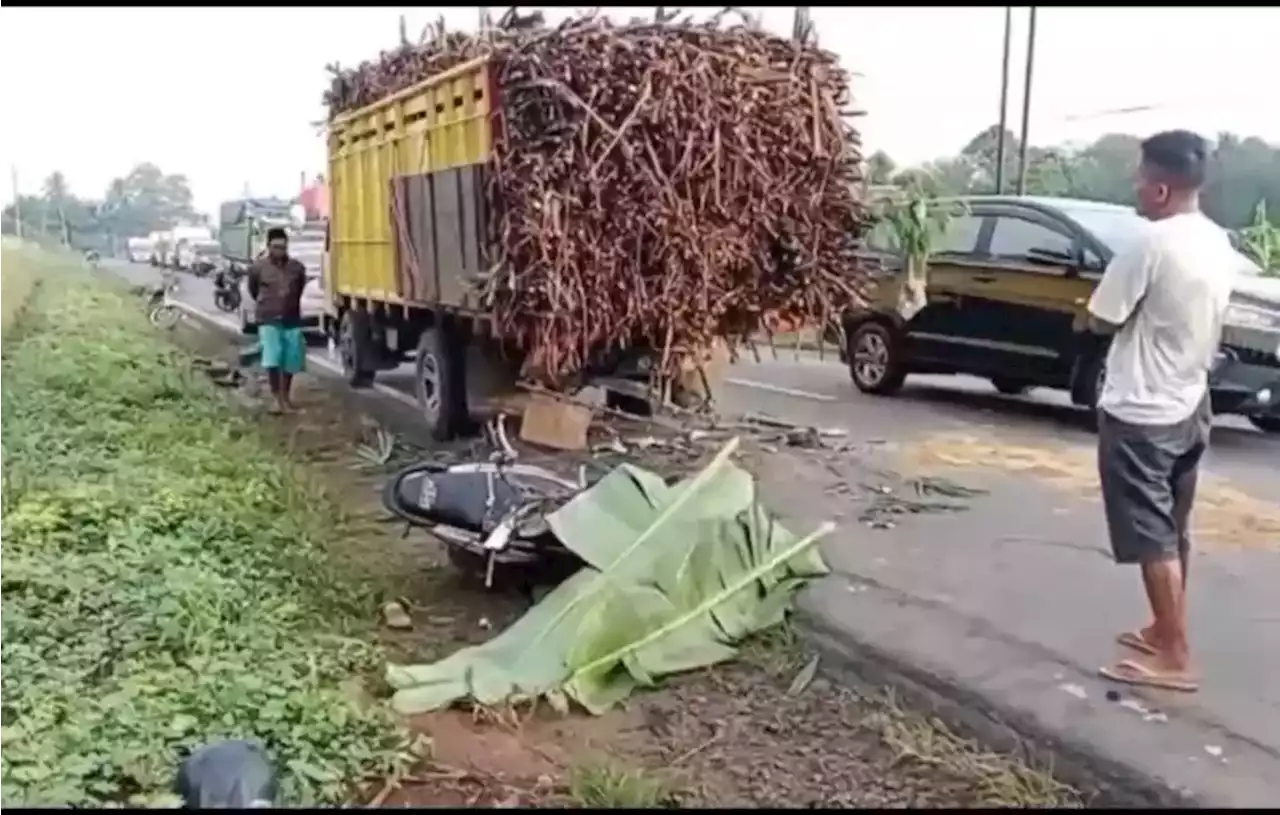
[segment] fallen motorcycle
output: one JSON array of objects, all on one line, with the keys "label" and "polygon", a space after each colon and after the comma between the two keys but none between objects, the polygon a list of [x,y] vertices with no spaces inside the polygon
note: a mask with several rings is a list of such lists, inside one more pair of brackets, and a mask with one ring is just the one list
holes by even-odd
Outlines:
[{"label": "fallen motorcycle", "polygon": [[385,508],[412,527],[423,528],[443,543],[454,566],[471,575],[481,577],[486,587],[517,585],[524,586],[560,582],[581,567],[581,560],[558,541],[546,518],[586,488],[585,474],[577,483],[539,466],[499,461],[446,464],[431,462],[416,463],[397,472],[385,483],[382,497]]}]

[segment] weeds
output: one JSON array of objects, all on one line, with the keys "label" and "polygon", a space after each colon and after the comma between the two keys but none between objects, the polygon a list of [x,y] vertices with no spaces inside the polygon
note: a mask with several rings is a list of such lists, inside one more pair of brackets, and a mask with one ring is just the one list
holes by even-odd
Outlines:
[{"label": "weeds", "polygon": [[6,237],[3,249],[3,272],[0,277],[0,336],[7,335],[15,324],[34,289],[37,281],[31,264],[23,261],[35,251],[23,246],[17,241]]},{"label": "weeds", "polygon": [[[373,606],[369,592],[332,566],[324,545],[335,533],[337,515],[321,494],[307,487],[176,351],[151,331],[136,303],[73,269],[41,269],[45,282],[5,352],[3,400],[3,797],[5,806],[152,803],[169,789],[181,756],[194,746],[221,738],[256,738],[270,750],[282,774],[285,800],[291,805],[340,802],[349,796],[348,779],[393,771],[411,759],[408,739],[381,706],[358,707],[340,683],[379,665],[378,653],[358,640]],[[16,269],[6,251],[5,277]]]},{"label": "weeds", "polygon": [[568,781],[568,795],[574,805],[585,808],[630,809],[663,807],[669,797],[669,791],[665,782],[660,778],[643,770],[631,770],[607,763],[580,766],[570,770]]}]

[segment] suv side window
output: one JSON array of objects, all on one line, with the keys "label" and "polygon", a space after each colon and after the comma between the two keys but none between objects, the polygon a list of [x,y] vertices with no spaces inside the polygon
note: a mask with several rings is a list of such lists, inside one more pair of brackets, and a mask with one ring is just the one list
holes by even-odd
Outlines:
[{"label": "suv side window", "polygon": [[1033,249],[1070,257],[1074,249],[1074,242],[1072,238],[1038,223],[1021,218],[1010,216],[996,218],[990,242],[988,253],[993,259],[1016,260],[1026,260]]},{"label": "suv side window", "polygon": [[955,217],[948,221],[945,231],[934,247],[934,254],[971,255],[976,251],[978,237],[984,222],[984,217],[970,214],[963,214]]}]

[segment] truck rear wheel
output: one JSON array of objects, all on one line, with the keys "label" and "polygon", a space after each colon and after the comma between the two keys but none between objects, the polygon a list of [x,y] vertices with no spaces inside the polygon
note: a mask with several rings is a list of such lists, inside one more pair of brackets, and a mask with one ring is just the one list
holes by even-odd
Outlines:
[{"label": "truck rear wheel", "polygon": [[375,350],[372,346],[372,339],[368,316],[365,312],[354,309],[348,309],[342,315],[339,326],[339,347],[343,373],[349,385],[356,388],[367,387],[372,384],[374,377],[373,357]]},{"label": "truck rear wheel", "polygon": [[415,364],[415,385],[419,406],[431,437],[437,441],[447,441],[465,432],[468,418],[468,411],[465,376],[465,348],[457,325],[447,320],[442,320],[433,327],[422,332],[417,348]]}]

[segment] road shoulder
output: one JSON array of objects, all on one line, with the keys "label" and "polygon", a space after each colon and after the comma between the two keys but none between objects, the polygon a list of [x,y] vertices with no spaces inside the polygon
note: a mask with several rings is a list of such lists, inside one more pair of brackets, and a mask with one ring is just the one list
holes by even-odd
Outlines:
[{"label": "road shoulder", "polygon": [[[825,546],[834,573],[801,597],[804,626],[843,682],[865,687],[891,686],[914,709],[932,711],[949,724],[996,749],[1021,754],[1077,788],[1095,791],[1097,806],[1266,806],[1280,799],[1275,750],[1232,731],[1206,710],[1213,699],[1136,698],[1097,678],[1084,655],[1098,638],[1097,664],[1108,658],[1106,632],[1127,622],[1111,623],[1128,597],[1128,583],[1088,547],[1062,547],[1011,552],[993,543],[1011,524],[1043,522],[1045,507],[1028,507],[1026,519],[1007,521],[1002,510],[968,511],[943,517],[898,517],[895,529],[876,529],[867,509],[847,501],[840,527]],[[885,471],[812,474],[819,466],[793,457],[764,466],[765,493],[786,517],[814,518],[831,510],[831,493],[857,494],[858,488],[887,478]],[[1091,583],[1090,607],[1082,613],[1063,608],[1061,618],[1042,608],[1037,619],[1026,619],[1029,605],[1069,602],[1065,587],[1051,588],[1055,577],[1069,586]],[[975,501],[1006,506],[1011,497],[995,493]],[[1027,576],[1026,563],[1040,560],[1039,573]],[[1074,619],[1079,630],[1061,629]]]}]

